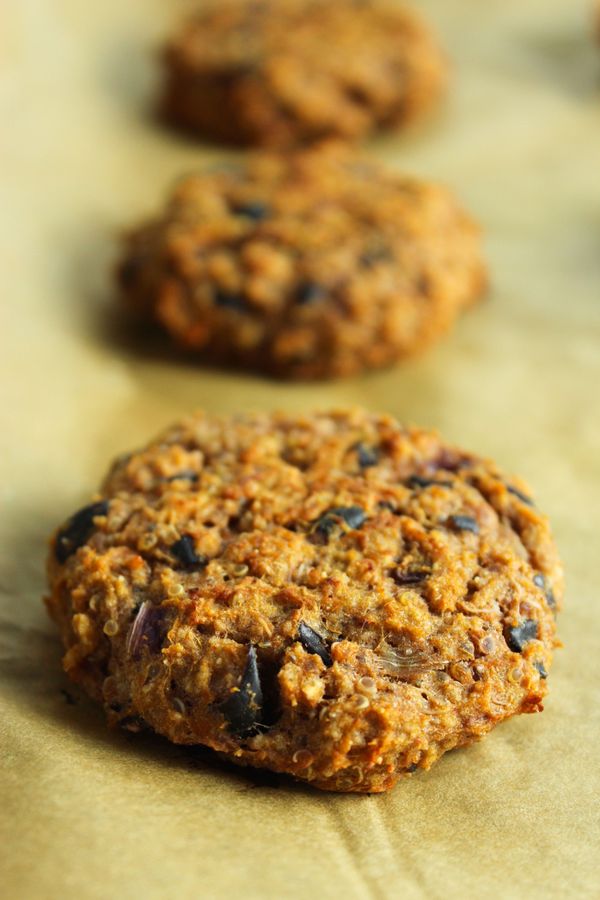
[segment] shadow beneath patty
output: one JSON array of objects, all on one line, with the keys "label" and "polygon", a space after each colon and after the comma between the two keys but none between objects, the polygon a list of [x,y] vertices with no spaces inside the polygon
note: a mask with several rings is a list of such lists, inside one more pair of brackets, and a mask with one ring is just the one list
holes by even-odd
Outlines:
[{"label": "shadow beneath patty", "polygon": [[[71,289],[62,313],[65,326],[76,333],[78,340],[82,339],[127,365],[134,377],[156,396],[156,386],[159,382],[161,391],[166,395],[168,386],[172,385],[171,400],[192,397],[187,409],[205,404],[210,410],[216,398],[232,402],[220,403],[220,411],[236,411],[241,407],[252,407],[255,394],[274,391],[275,405],[282,402],[288,408],[291,394],[295,393],[301,407],[307,406],[305,400],[312,395],[319,404],[323,387],[352,399],[365,378],[355,375],[336,378],[305,378],[288,377],[268,370],[266,358],[264,369],[257,368],[254,359],[251,364],[235,358],[220,359],[209,347],[205,352],[180,347],[147,313],[129,308],[118,281],[117,270],[122,246],[117,229],[111,233],[98,227],[70,236],[69,242],[73,250],[64,277]],[[385,375],[396,367],[391,363],[377,372]]]},{"label": "shadow beneath patty", "polygon": [[[236,791],[253,789],[282,790],[313,795],[315,791],[289,777],[268,771],[235,766],[210,749],[199,746],[177,746],[153,732],[133,733],[107,727],[101,709],[92,702],[78,686],[71,684],[61,670],[61,648],[57,632],[45,615],[41,600],[44,588],[37,577],[30,587],[31,599],[26,601],[14,584],[8,587],[11,577],[9,572],[0,586],[0,692],[5,710],[3,718],[10,732],[36,738],[36,743],[43,755],[46,736],[51,733],[54,741],[65,741],[65,756],[79,756],[83,771],[91,749],[96,754],[101,747],[105,754],[104,764],[109,768],[113,761],[118,765],[132,757],[152,767],[192,772],[212,778],[217,777],[224,787]],[[31,549],[31,540],[27,538],[27,546]]]},{"label": "shadow beneath patty", "polygon": [[9,723],[12,709],[16,709],[15,723],[29,734],[41,736],[40,747],[44,744],[43,738],[50,726],[56,741],[57,728],[63,731],[66,750],[70,756],[79,755],[84,770],[89,748],[96,753],[100,747],[106,755],[104,763],[109,768],[112,760],[117,765],[132,757],[154,768],[190,771],[211,778],[217,776],[223,786],[235,791],[255,789],[281,790],[314,795],[314,790],[284,775],[269,771],[235,766],[215,752],[202,746],[177,746],[152,731],[133,733],[107,727],[101,710],[79,688],[68,681],[60,669],[60,648],[58,636],[43,620],[43,613],[41,609],[39,627],[24,626],[4,616],[0,617],[0,677],[3,683],[2,694],[7,704]]},{"label": "shadow beneath patty", "polygon": [[62,648],[57,630],[47,615],[42,601],[47,589],[44,567],[48,536],[56,524],[42,513],[27,516],[36,523],[20,528],[18,521],[3,546],[3,561],[0,579],[0,698],[3,708],[3,723],[16,738],[14,750],[19,758],[19,734],[26,737],[28,754],[33,745],[43,757],[48,736],[59,746],[64,739],[65,757],[79,757],[84,771],[89,754],[104,750],[107,768],[113,763],[122,765],[132,757],[154,768],[184,771],[218,779],[226,787],[235,791],[258,788],[284,790],[315,796],[315,791],[286,776],[267,771],[235,766],[207,748],[178,746],[151,731],[137,733],[107,728],[102,710],[76,685],[69,682],[61,668]]}]

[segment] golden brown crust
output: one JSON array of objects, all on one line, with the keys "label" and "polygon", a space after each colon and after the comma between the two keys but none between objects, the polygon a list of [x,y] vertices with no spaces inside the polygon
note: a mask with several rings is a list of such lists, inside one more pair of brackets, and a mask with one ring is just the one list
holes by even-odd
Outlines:
[{"label": "golden brown crust", "polygon": [[383,792],[416,767],[427,769],[445,750],[474,741],[512,714],[541,710],[555,639],[554,612],[562,597],[562,572],[547,521],[528,498],[522,481],[507,480],[493,464],[443,444],[436,434],[398,425],[394,419],[357,410],[301,417],[261,414],[218,418],[199,414],[174,427],[147,448],[115,462],[94,505],[77,513],[54,536],[49,563],[49,610],[59,626],[66,648],[65,671],[105,707],[109,720],[135,730],[147,725],[177,743],[208,745],[237,763],[285,772],[327,790]]},{"label": "golden brown crust", "polygon": [[479,299],[487,283],[478,228],[447,189],[395,173],[332,144],[286,156],[259,154],[237,167],[229,167],[186,178],[176,187],[163,215],[132,233],[119,273],[126,300],[145,317],[157,320],[179,345],[206,361],[233,364],[288,378],[320,378],[348,375],[365,369],[385,366],[424,348],[449,329],[462,310]]},{"label": "golden brown crust", "polygon": [[165,55],[167,81],[163,106],[167,117],[178,125],[206,137],[230,143],[270,146],[286,146],[331,137],[355,140],[371,132],[401,127],[431,108],[441,95],[446,77],[446,63],[429,29],[416,12],[387,0],[266,0],[250,3],[237,0],[219,0],[187,22],[168,45]]}]

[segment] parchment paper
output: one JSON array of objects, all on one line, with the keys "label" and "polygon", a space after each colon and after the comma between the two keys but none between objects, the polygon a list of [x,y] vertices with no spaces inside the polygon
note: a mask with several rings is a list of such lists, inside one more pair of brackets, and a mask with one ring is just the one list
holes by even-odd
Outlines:
[{"label": "parchment paper", "polygon": [[[4,0],[0,6],[1,306],[1,694],[1,881],[5,898],[314,898],[599,897],[599,608],[600,498],[600,73],[587,0],[428,0],[421,4],[437,26],[456,65],[451,95],[442,113],[408,137],[381,140],[368,149],[398,166],[452,185],[485,225],[494,286],[489,301],[467,316],[452,335],[428,355],[395,370],[328,385],[290,385],[208,371],[178,362],[158,342],[123,331],[110,312],[113,299],[109,273],[116,231],[159,205],[172,178],[223,152],[186,142],[162,129],[150,112],[156,77],[152,52],[182,4],[160,0]],[[107,732],[101,713],[70,687],[60,674],[58,641],[43,609],[45,539],[52,528],[89,497],[114,454],[144,442],[167,423],[195,407],[230,411],[245,407],[303,409],[358,403],[392,412],[403,419],[439,428],[452,440],[491,456],[531,480],[540,504],[551,515],[568,571],[568,598],[559,631],[566,647],[557,654],[545,713],[504,724],[479,745],[452,754],[384,797],[328,796],[274,778],[259,786],[241,772],[218,768],[159,739]]]}]

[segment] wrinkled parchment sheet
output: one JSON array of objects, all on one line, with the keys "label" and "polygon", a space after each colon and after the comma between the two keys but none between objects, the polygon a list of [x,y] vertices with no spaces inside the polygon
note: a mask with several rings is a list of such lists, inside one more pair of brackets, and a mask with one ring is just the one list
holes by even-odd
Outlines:
[{"label": "wrinkled parchment sheet", "polygon": [[[114,314],[110,273],[118,230],[157,207],[175,176],[228,154],[221,149],[190,143],[160,127],[151,110],[157,87],[156,48],[184,4],[175,0],[2,0],[0,7],[0,244],[2,283],[0,310],[0,666],[0,846],[2,895],[11,900],[247,898],[588,898],[600,896],[599,800],[600,682],[599,622],[600,420],[600,50],[593,43],[589,0],[424,0],[421,5],[441,34],[455,65],[450,96],[442,111],[409,135],[377,141],[367,151],[403,169],[450,184],[484,224],[493,285],[489,300],[467,315],[446,342],[400,368],[336,383],[302,386],[210,371],[175,358],[161,342],[125,331]],[[441,762],[382,796],[330,796],[275,778],[261,782],[186,753],[156,737],[110,733],[100,711],[68,685],[61,673],[58,640],[41,604],[47,534],[93,492],[111,456],[144,442],[178,416],[202,405],[211,411],[282,407],[298,410],[359,403],[441,431],[450,439],[492,457],[530,481],[539,503],[551,516],[568,571],[568,592],[545,712],[509,721],[477,746],[448,754]]]}]

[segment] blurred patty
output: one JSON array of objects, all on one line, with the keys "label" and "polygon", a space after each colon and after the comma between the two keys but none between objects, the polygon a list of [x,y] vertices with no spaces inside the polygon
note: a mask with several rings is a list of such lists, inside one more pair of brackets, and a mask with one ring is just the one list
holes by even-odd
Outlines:
[{"label": "blurred patty", "polygon": [[446,75],[445,61],[427,26],[414,11],[386,0],[236,0],[220,0],[187,22],[170,42],[165,55],[167,84],[164,100],[164,112],[175,123],[208,138],[239,144],[288,145],[333,136],[354,140],[377,130],[399,128],[430,108],[441,95]]},{"label": "blurred patty", "polygon": [[228,166],[186,178],[176,186],[163,213],[131,233],[119,271],[125,299],[143,317],[161,324],[179,346],[205,361],[234,364],[288,378],[318,378],[340,376],[387,365],[424,348],[450,328],[461,311],[480,297],[487,283],[478,228],[447,189],[393,172],[336,146],[323,146],[284,155],[257,154],[235,167]]}]

